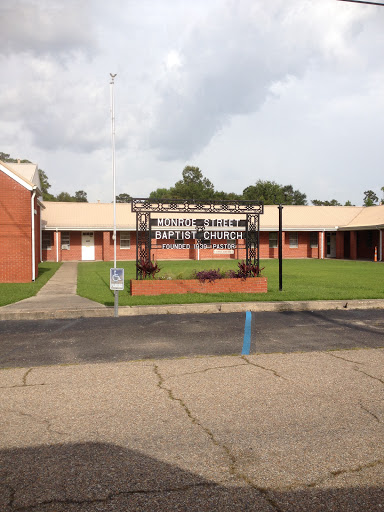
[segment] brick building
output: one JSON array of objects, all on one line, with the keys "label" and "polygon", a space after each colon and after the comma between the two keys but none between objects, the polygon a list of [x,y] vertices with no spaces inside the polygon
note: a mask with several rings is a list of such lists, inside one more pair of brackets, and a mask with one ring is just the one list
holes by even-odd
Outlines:
[{"label": "brick building", "polygon": [[[295,206],[285,206],[283,210],[283,258],[306,258],[373,259],[377,247],[378,261],[383,259],[384,206],[361,207]],[[46,202],[43,214],[42,249],[43,260],[56,261],[83,260],[94,260],[109,261],[113,260],[113,204],[89,203],[68,203]],[[186,238],[186,226],[181,229],[170,226],[163,228],[162,235],[167,238],[152,239],[152,254],[155,259],[216,259],[245,258],[244,228],[230,228],[223,226],[206,228],[215,233],[202,249],[196,247],[197,240],[193,238],[190,230],[189,238]],[[132,213],[130,204],[116,204],[117,248],[117,260],[136,260],[136,215]],[[277,258],[278,214],[278,207],[266,205],[264,209],[264,214],[260,216],[260,258]],[[151,217],[171,220],[175,218],[183,219],[185,224],[194,216],[190,214],[156,214]],[[214,223],[229,216],[220,214],[201,215],[196,216]],[[238,239],[232,240],[227,236],[231,229],[241,233]],[[233,215],[232,226],[245,217],[240,215]]]},{"label": "brick building", "polygon": [[6,163],[0,162],[0,282],[27,282],[34,281],[38,274],[38,264],[41,259],[41,211],[43,207],[40,201],[40,183],[37,165],[29,163]]},{"label": "brick building", "polygon": [[[40,202],[40,184],[37,166],[33,164],[11,164],[0,162],[0,282],[29,282],[36,279],[39,261],[114,261],[113,225],[113,203],[108,203]],[[384,205],[368,207],[316,206],[283,206],[283,258],[305,258],[374,259],[376,249],[378,261],[383,261],[384,243]],[[201,214],[194,216],[204,220],[211,226],[205,229],[211,234],[203,243],[196,240],[194,228],[186,229],[193,220],[191,214],[157,214],[152,214],[152,219],[162,219],[163,227],[153,228],[152,255],[156,260],[169,259],[245,259],[245,231],[237,222],[244,219],[245,215]],[[117,261],[136,260],[136,214],[132,213],[130,204],[121,203],[116,205],[117,249]],[[260,216],[260,258],[278,258],[278,206],[264,206],[264,214]],[[176,219],[184,228],[171,226]],[[156,230],[162,234],[156,240]]]}]

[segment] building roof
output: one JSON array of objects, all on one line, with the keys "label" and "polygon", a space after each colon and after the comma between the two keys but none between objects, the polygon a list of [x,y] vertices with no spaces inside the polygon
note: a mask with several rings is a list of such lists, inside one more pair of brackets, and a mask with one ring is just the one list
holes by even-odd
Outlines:
[{"label": "building roof", "polygon": [[352,229],[358,229],[379,228],[384,229],[384,205],[378,205],[380,206],[363,207],[357,217],[352,220],[346,225],[341,228],[345,230]]},{"label": "building roof", "polygon": [[[294,206],[288,205],[283,207],[283,230],[309,230],[367,229],[379,227],[384,228],[384,206],[363,207],[325,206]],[[59,202],[44,201],[45,209],[42,214],[43,228],[50,230],[113,230],[113,203],[93,203]],[[131,203],[116,203],[116,230],[136,230],[136,214],[131,212]],[[273,231],[278,229],[278,209],[276,205],[265,205],[264,214],[260,216],[260,230],[265,231]],[[208,214],[164,213],[153,213],[152,218],[204,218],[213,219],[230,217],[244,220],[244,215]]]},{"label": "building roof", "polygon": [[37,164],[31,163],[16,163],[4,162],[0,161],[0,165],[10,172],[17,181],[25,186],[30,189],[36,186],[40,193],[41,189],[41,185]]},{"label": "building roof", "polygon": [[[113,203],[96,203],[74,202],[62,202],[44,201],[45,209],[42,215],[42,221],[44,229],[75,230],[113,230]],[[116,206],[116,226],[118,230],[131,230],[136,229],[136,218],[135,214],[131,212],[131,207],[130,203],[118,203]]]}]

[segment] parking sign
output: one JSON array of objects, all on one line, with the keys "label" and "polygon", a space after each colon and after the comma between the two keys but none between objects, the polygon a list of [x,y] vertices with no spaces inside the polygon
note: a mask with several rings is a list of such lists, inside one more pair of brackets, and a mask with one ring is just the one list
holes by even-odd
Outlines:
[{"label": "parking sign", "polygon": [[110,289],[113,290],[124,290],[124,269],[120,268],[111,268],[110,271]]}]

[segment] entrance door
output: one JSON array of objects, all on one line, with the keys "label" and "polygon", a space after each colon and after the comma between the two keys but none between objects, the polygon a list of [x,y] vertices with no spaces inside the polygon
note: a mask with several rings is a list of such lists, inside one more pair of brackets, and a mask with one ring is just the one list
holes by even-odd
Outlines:
[{"label": "entrance door", "polygon": [[94,236],[94,232],[83,232],[82,235],[82,260],[95,260]]}]

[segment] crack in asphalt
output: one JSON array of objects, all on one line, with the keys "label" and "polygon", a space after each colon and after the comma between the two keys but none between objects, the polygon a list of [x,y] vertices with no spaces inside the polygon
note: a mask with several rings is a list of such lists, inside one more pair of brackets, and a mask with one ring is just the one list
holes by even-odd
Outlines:
[{"label": "crack in asphalt", "polygon": [[200,423],[198,419],[192,413],[184,401],[180,398],[176,397],[172,389],[166,386],[164,377],[162,376],[158,365],[154,364],[153,369],[158,381],[157,385],[159,389],[166,392],[170,400],[178,403],[194,425],[198,426],[208,437],[211,441],[213,445],[221,449],[224,453],[228,460],[228,470],[229,474],[238,480],[245,483],[250,487],[259,492],[269,505],[273,507],[276,512],[283,512],[274,499],[270,497],[267,489],[256,485],[252,481],[248,476],[237,469],[237,459],[232,453],[229,447],[223,443],[217,440],[213,432],[208,428]]},{"label": "crack in asphalt", "polygon": [[27,385],[26,380],[27,380],[27,376],[33,371],[33,368],[29,368],[24,375],[22,380],[23,384],[23,386],[26,386]]},{"label": "crack in asphalt", "polygon": [[3,409],[7,412],[10,412],[18,415],[27,417],[35,421],[36,423],[45,425],[48,432],[50,433],[62,435],[66,435],[69,433],[55,430],[52,428],[51,421],[47,419],[41,419],[32,414],[19,411],[12,409]]},{"label": "crack in asphalt", "polygon": [[346,474],[351,474],[358,473],[366,469],[369,469],[375,467],[384,463],[384,459],[379,459],[374,461],[351,468],[345,468],[337,470],[330,471],[328,475],[309,484],[306,487],[312,488],[320,485],[327,481],[331,477],[335,478],[341,475]]},{"label": "crack in asphalt", "polygon": [[371,375],[364,371],[360,369],[356,368],[355,371],[359,371],[357,372],[362,373],[367,376],[373,379],[378,381],[382,384],[384,384],[384,380],[377,377]]},{"label": "crack in asphalt", "polygon": [[29,368],[23,376],[22,379],[22,384],[19,384],[11,386],[0,386],[0,389],[9,389],[27,387],[31,387],[42,386],[46,385],[45,383],[33,384],[27,384],[27,376],[31,373],[34,368]]},{"label": "crack in asphalt", "polygon": [[371,411],[362,404],[360,400],[359,403],[359,404],[362,410],[363,410],[372,416],[377,422],[381,423],[381,421],[379,417],[377,416]]},{"label": "crack in asphalt", "polygon": [[54,505],[80,505],[104,503],[110,502],[120,497],[134,495],[149,495],[159,493],[173,493],[181,492],[196,488],[209,488],[220,487],[215,483],[198,483],[179,487],[139,490],[141,489],[130,491],[119,491],[115,493],[109,493],[104,498],[84,499],[57,499],[38,502],[36,505],[20,506],[14,507],[10,502],[9,505],[12,506],[12,510],[16,512],[32,512],[37,509],[39,511],[41,506]]},{"label": "crack in asphalt", "polygon": [[181,376],[190,375],[208,372],[208,371],[224,369],[231,368],[233,368],[241,366],[246,366],[246,364],[240,363],[241,364],[237,364],[225,366],[218,366],[206,368],[202,370],[198,370],[193,372],[188,372],[176,375],[174,375],[178,377]]},{"label": "crack in asphalt", "polygon": [[289,380],[287,378],[280,375],[274,370],[269,368],[267,368],[255,363],[248,360],[246,356],[242,355],[241,358],[246,361],[249,365],[254,366],[256,367],[272,373],[277,377],[287,381]]},{"label": "crack in asphalt", "polygon": [[326,352],[326,354],[332,357],[348,362],[353,363],[359,365],[364,365],[364,363],[348,359],[334,354],[330,352]]}]

